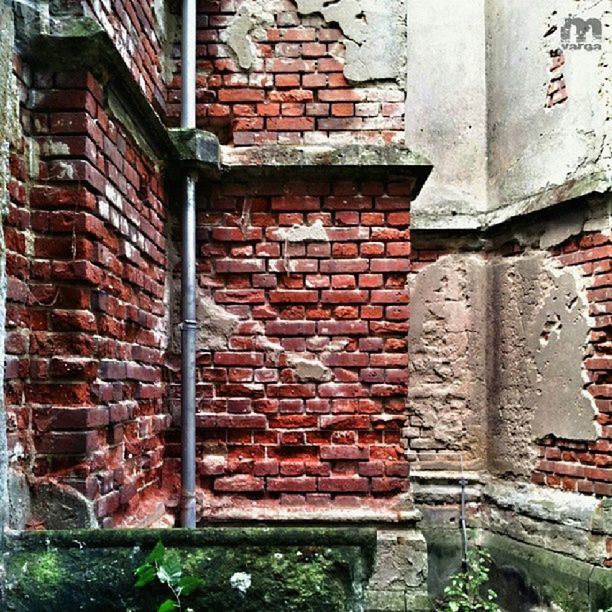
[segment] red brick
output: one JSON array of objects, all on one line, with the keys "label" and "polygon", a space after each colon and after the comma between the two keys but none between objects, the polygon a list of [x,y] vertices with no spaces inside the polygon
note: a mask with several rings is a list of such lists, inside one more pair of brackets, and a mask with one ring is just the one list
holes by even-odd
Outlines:
[{"label": "red brick", "polygon": [[367,478],[355,477],[351,478],[331,477],[319,479],[319,483],[318,490],[322,492],[343,493],[349,492],[360,493],[367,493],[369,490],[369,481]]},{"label": "red brick", "polygon": [[264,480],[250,475],[237,475],[233,476],[218,478],[214,481],[214,490],[221,492],[233,492],[237,493],[244,492],[259,492],[264,490]]},{"label": "red brick", "polygon": [[275,492],[315,492],[317,489],[317,479],[314,477],[285,477],[283,478],[268,478],[266,483],[268,491]]},{"label": "red brick", "polygon": [[321,446],[321,460],[369,460],[369,448],[367,447],[351,446],[348,445],[344,446]]}]

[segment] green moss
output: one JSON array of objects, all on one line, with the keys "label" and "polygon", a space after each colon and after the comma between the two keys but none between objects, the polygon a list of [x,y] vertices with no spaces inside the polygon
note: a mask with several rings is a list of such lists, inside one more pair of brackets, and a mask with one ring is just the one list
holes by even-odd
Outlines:
[{"label": "green moss", "polygon": [[[185,574],[201,577],[204,585],[184,602],[194,609],[210,612],[261,612],[348,612],[357,608],[369,571],[372,544],[370,530],[277,528],[231,529],[147,531],[77,531],[27,535],[13,544],[13,552],[8,556],[7,610],[23,612],[37,610],[48,612],[83,609],[93,612],[114,610],[151,611],[168,596],[163,586],[154,584],[142,589],[135,589],[133,573],[159,539],[164,541],[168,551],[176,551],[180,557]],[[251,585],[241,593],[231,579],[237,574],[247,575]],[[41,588],[43,577],[53,588]],[[36,580],[30,569],[36,567]],[[84,609],[84,593],[88,598]]]},{"label": "green moss", "polygon": [[29,578],[35,583],[37,587],[48,588],[56,588],[65,578],[64,571],[58,553],[49,551],[41,554],[33,560],[29,571]]},{"label": "green moss", "polygon": [[103,32],[101,27],[96,20],[88,17],[74,17],[65,20],[62,24],[62,30],[61,32],[63,36],[72,37],[88,37]]}]

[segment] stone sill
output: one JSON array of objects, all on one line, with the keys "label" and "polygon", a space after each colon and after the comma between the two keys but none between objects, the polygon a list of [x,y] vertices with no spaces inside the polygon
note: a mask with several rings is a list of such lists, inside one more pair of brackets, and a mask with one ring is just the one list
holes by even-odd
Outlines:
[{"label": "stone sill", "polygon": [[516,219],[566,203],[571,200],[591,195],[610,193],[612,189],[612,178],[601,170],[596,170],[581,178],[572,180],[516,201],[510,201],[488,211],[477,211],[471,212],[464,210],[459,211],[446,209],[442,210],[421,210],[417,207],[413,210],[412,223],[412,230],[425,232],[456,231],[466,231],[485,232],[491,229],[496,229]]},{"label": "stone sill", "polygon": [[413,507],[410,496],[382,499],[352,498],[355,503],[342,505],[335,501],[320,505],[308,504],[282,504],[277,500],[251,499],[239,496],[215,496],[201,490],[198,494],[198,513],[202,520],[212,523],[238,521],[256,523],[261,521],[312,522],[330,522],[337,521],[353,523],[372,523],[413,524],[421,520],[421,512]]},{"label": "stone sill", "polygon": [[232,179],[255,178],[290,178],[298,180],[306,179],[355,178],[365,180],[383,179],[387,181],[413,179],[411,198],[415,199],[433,168],[431,162],[421,155],[407,148],[390,144],[388,145],[349,145],[336,147],[329,145],[267,145],[255,147],[243,147],[221,146],[221,161],[222,171]]}]

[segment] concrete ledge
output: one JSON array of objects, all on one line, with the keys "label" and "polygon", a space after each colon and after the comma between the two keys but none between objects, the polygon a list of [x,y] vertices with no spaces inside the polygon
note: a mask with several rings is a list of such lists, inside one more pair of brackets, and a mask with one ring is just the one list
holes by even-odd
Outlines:
[{"label": "concrete ledge", "polygon": [[612,179],[602,171],[596,171],[579,179],[572,180],[562,185],[554,186],[541,192],[519,200],[508,202],[494,209],[485,212],[475,211],[471,213],[465,210],[425,210],[415,207],[412,218],[412,231],[475,231],[482,232],[492,229],[496,229],[509,222],[531,214],[553,208],[564,204],[571,200],[591,195],[606,194],[612,191]]},{"label": "concrete ledge", "polygon": [[169,134],[175,148],[176,154],[172,164],[187,170],[192,170],[206,177],[216,177],[220,168],[220,147],[218,139],[214,134],[196,129],[170,129]]},{"label": "concrete ledge", "polygon": [[400,180],[413,179],[412,199],[417,196],[434,166],[425,157],[409,149],[395,145],[352,145],[335,147],[327,146],[264,145],[256,147],[240,147],[222,146],[221,161],[224,172],[232,178],[282,177],[287,176],[297,180],[308,178],[330,179],[339,177],[368,179],[384,178],[388,180]]},{"label": "concrete ledge", "polygon": [[374,547],[376,542],[376,528],[367,527],[261,527],[214,527],[191,529],[123,529],[101,530],[82,529],[21,532],[6,539],[8,549],[31,550],[48,547],[65,548],[101,548],[139,545],[143,547],[154,546],[158,540],[168,546],[187,547],[198,547],[206,545],[229,546],[238,544],[264,546],[271,545],[349,545]]},{"label": "concrete ledge", "polygon": [[372,500],[364,499],[355,504],[343,505],[333,501],[321,506],[301,504],[284,505],[275,500],[260,500],[237,496],[230,498],[221,497],[201,492],[197,492],[198,514],[203,521],[215,523],[236,521],[254,523],[261,521],[312,522],[345,522],[357,524],[371,523],[380,524],[396,524],[413,525],[421,520],[421,513],[413,507],[411,498],[388,500]]},{"label": "concrete ledge", "polygon": [[482,496],[482,475],[477,472],[463,472],[444,470],[414,470],[411,472],[412,492],[416,504],[446,504],[459,503],[461,498],[461,480],[466,481],[465,498],[467,502],[475,502],[480,500]]},{"label": "concrete ledge", "polygon": [[[372,571],[377,544],[375,529],[339,529],[279,528],[234,528],[195,530],[108,530],[29,533],[10,538],[2,556],[6,573],[2,575],[2,608],[16,612],[76,610],[85,608],[93,610],[156,610],[169,593],[155,581],[142,590],[134,587],[134,572],[160,540],[177,560],[184,573],[202,579],[202,585],[184,601],[184,606],[199,610],[285,611],[289,601],[293,610],[332,612],[362,609],[363,594]],[[243,579],[244,588],[238,588],[235,583],[237,577]]]},{"label": "concrete ledge", "polygon": [[496,481],[487,484],[484,490],[485,495],[489,501],[502,508],[534,518],[561,524],[568,527],[574,527],[588,531],[601,531],[605,528],[607,533],[612,533],[612,525],[609,521],[605,526],[602,520],[597,520],[599,513],[605,502],[592,496],[567,491],[557,490],[526,483],[507,483]]}]

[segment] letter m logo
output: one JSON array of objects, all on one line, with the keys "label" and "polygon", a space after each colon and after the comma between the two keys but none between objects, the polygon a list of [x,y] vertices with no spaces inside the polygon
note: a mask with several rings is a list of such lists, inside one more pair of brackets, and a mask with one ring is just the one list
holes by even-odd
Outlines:
[{"label": "letter m logo", "polygon": [[561,28],[561,39],[564,41],[569,41],[571,37],[571,31],[574,26],[576,30],[576,42],[581,43],[586,42],[586,35],[588,30],[591,30],[593,38],[601,40],[602,36],[602,25],[600,20],[593,18],[586,20],[576,17],[569,17],[565,19],[565,24]]}]

